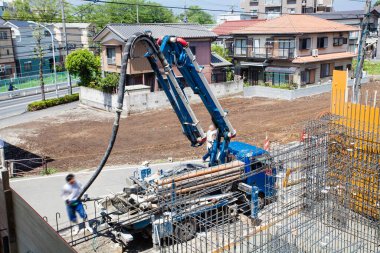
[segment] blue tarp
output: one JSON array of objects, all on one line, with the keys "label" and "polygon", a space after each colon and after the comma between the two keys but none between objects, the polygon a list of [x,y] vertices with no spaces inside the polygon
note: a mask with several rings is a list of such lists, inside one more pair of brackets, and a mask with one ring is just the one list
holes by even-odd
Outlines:
[{"label": "blue tarp", "polygon": [[255,146],[246,143],[240,142],[231,142],[229,145],[228,149],[229,153],[233,154],[237,159],[241,160],[245,158],[246,157],[251,157],[260,156],[268,152],[264,150]]}]

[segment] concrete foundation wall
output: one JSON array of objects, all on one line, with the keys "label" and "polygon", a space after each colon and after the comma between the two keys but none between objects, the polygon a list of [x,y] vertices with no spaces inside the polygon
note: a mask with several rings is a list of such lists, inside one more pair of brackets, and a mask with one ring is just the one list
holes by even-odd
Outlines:
[{"label": "concrete foundation wall", "polygon": [[[150,92],[125,95],[123,110],[129,114],[170,107],[170,104],[163,90],[157,92]],[[83,104],[100,109],[110,111],[114,111],[117,105],[117,95],[115,94],[111,95],[97,90],[85,87],[80,87],[80,102]],[[243,92],[243,81],[232,82],[209,84],[216,97],[220,98],[235,95]],[[190,88],[185,88],[185,93],[188,97],[191,103],[201,102],[199,96],[194,94]]]},{"label": "concrete foundation wall", "polygon": [[76,252],[28,203],[9,186],[9,172],[3,168],[0,175],[0,242],[7,238],[7,245],[0,243],[0,252],[21,253],[53,253],[51,252],[67,253]]},{"label": "concrete foundation wall", "polygon": [[18,252],[23,253],[23,252],[50,253],[54,252],[67,253],[77,252],[69,246],[66,241],[57,234],[52,227],[29,206],[17,193],[13,192],[13,197],[15,221]]}]

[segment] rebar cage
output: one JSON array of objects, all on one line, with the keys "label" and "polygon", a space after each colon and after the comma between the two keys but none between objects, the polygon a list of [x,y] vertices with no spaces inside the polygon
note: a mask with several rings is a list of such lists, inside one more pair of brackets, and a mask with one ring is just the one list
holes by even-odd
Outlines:
[{"label": "rebar cage", "polygon": [[[273,146],[268,157],[261,161],[254,172],[244,173],[235,179],[227,181],[192,192],[181,195],[175,185],[164,194],[160,196],[161,200],[159,206],[171,211],[169,215],[163,217],[168,220],[162,224],[171,224],[165,238],[158,241],[160,252],[373,252],[380,252],[380,229],[379,216],[380,212],[379,169],[379,141],[378,130],[374,131],[370,126],[359,126],[368,122],[356,123],[349,118],[330,114],[306,124],[303,142]],[[236,189],[238,183],[255,173],[261,173],[265,170],[265,192],[276,193],[258,197],[257,203],[243,192]],[[225,203],[218,206],[216,199],[209,209],[194,203],[199,203],[211,193],[219,192],[222,194],[233,188],[230,194],[223,197]],[[209,178],[197,178],[196,185],[204,185]],[[255,206],[259,209],[258,216],[252,217],[252,210]],[[275,173],[267,167],[276,168]]]}]

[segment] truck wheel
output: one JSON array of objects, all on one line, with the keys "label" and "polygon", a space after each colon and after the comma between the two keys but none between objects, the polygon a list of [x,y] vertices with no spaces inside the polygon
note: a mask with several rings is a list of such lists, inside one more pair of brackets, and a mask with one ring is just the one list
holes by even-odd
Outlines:
[{"label": "truck wheel", "polygon": [[187,241],[191,239],[195,236],[196,232],[196,223],[194,220],[190,219],[186,219],[176,226],[174,230],[174,235],[179,242],[182,242]]}]

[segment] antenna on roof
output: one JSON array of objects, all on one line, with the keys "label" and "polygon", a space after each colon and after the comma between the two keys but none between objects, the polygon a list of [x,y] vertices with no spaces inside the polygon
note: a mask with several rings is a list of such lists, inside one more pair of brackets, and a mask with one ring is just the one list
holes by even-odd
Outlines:
[{"label": "antenna on roof", "polygon": [[184,9],[184,16],[183,21],[184,23],[188,23],[187,10],[187,1],[185,0]]}]

